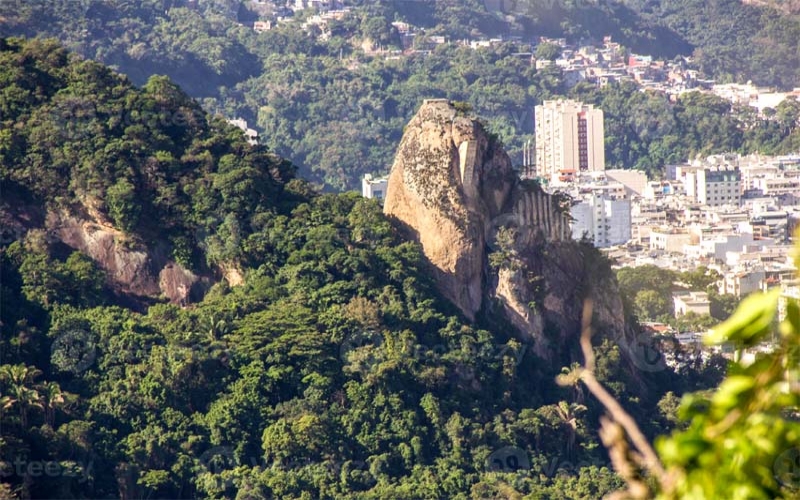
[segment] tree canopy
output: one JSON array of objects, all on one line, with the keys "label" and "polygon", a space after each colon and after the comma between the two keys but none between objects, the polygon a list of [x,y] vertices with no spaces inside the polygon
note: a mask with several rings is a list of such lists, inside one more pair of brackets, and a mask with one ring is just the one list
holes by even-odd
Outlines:
[{"label": "tree canopy", "polygon": [[[403,239],[396,222],[384,216],[378,202],[350,193],[318,193],[295,175],[295,167],[263,146],[250,146],[240,130],[206,114],[167,77],[151,77],[139,88],[105,66],[72,56],[52,41],[0,39],[0,184],[3,220],[21,221],[0,242],[0,493],[5,498],[485,498],[510,497],[594,499],[620,489],[631,478],[595,430],[607,408],[587,393],[575,365],[552,371],[492,308],[470,323],[436,293],[419,245]],[[634,348],[652,339],[637,330],[633,340],[602,331],[593,339],[596,365],[591,371],[640,425],[646,437],[657,439],[660,461],[678,480],[659,482],[664,498],[687,496],[771,498],[796,494],[795,460],[798,443],[795,346],[800,314],[792,302],[775,352],[759,355],[751,366],[737,360],[720,386],[724,369],[719,357],[675,350],[676,364],[643,365]],[[95,262],[42,231],[47,212],[87,210],[135,241],[158,247],[193,270],[233,261],[243,270],[243,284],[232,287],[220,279],[200,302],[184,307],[158,300],[132,307],[114,292],[110,280]],[[777,294],[750,298],[709,341],[742,350],[769,336],[777,308]],[[627,292],[662,294],[677,281],[706,287],[714,277],[708,272],[666,277],[649,269],[619,274],[619,285]]]},{"label": "tree canopy", "polygon": [[[513,42],[476,50],[458,45],[458,40],[485,37],[567,37],[570,41],[599,40],[608,35],[634,52],[667,58],[692,55],[705,74],[720,81],[753,82],[791,88],[798,77],[796,45],[800,30],[797,17],[731,0],[706,3],[671,1],[647,2],[437,1],[432,9],[426,2],[349,2],[355,10],[342,20],[330,22],[324,37],[319,31],[299,29],[299,22],[281,24],[261,34],[250,28],[259,15],[248,2],[161,0],[123,2],[88,0],[84,2],[0,2],[0,34],[54,36],[82,56],[116,67],[141,86],[153,75],[166,74],[201,102],[205,110],[231,118],[242,117],[259,130],[264,144],[295,163],[306,179],[327,190],[355,189],[364,173],[387,173],[403,129],[424,98],[441,97],[470,103],[506,146],[515,164],[521,164],[523,144],[533,139],[533,107],[546,99],[561,96],[577,97],[602,107],[606,121],[606,157],[608,167],[641,169],[657,177],[665,165],[707,154],[734,151],[777,154],[796,150],[800,145],[797,104],[790,100],[771,116],[759,116],[707,95],[689,94],[672,104],[664,95],[640,92],[634,85],[616,85],[597,90],[579,86],[567,92],[559,67],[535,70]],[[427,31],[417,35],[414,45],[431,53],[390,57],[366,54],[361,48],[366,40],[376,48],[399,49],[401,43],[391,21],[404,20]],[[92,112],[75,99],[61,104],[61,112],[75,112],[88,119]],[[557,46],[545,43],[536,48],[537,58],[554,59]],[[425,42],[434,34],[448,38],[447,46]]]}]

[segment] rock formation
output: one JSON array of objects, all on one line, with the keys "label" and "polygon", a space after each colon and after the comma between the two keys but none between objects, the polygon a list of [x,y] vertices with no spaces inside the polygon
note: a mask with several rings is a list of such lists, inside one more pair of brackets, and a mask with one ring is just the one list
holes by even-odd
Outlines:
[{"label": "rock formation", "polygon": [[471,320],[481,307],[483,297],[486,223],[507,209],[515,177],[509,158],[496,147],[479,123],[459,114],[446,100],[427,100],[408,126],[399,147],[389,180],[385,202],[385,212],[405,223],[421,244],[425,254],[432,264],[440,290]]},{"label": "rock formation", "polygon": [[112,285],[123,294],[135,297],[165,297],[174,303],[182,304],[189,301],[192,294],[197,298],[202,295],[197,289],[207,286],[201,283],[201,278],[170,259],[168,249],[164,247],[146,248],[140,245],[131,247],[128,243],[129,237],[105,221],[94,217],[86,219],[62,210],[58,212],[49,212],[46,221],[47,231],[63,243],[89,256],[103,269]]},{"label": "rock formation", "polygon": [[212,283],[209,276],[199,276],[172,260],[168,244],[164,242],[154,244],[150,247],[132,242],[130,237],[117,229],[98,211],[89,203],[79,207],[44,210],[38,206],[16,204],[12,206],[4,204],[0,209],[0,224],[8,233],[6,243],[23,237],[31,230],[43,230],[48,244],[64,245],[87,255],[105,272],[110,286],[115,292],[136,302],[164,297],[176,305],[199,300]]},{"label": "rock formation", "polygon": [[[569,199],[548,194],[531,181],[519,181],[508,156],[479,122],[466,116],[447,101],[427,99],[406,128],[389,177],[383,212],[398,219],[410,237],[419,241],[430,266],[440,293],[452,302],[470,319],[499,302],[508,318],[525,338],[536,341],[537,351],[549,359],[562,350],[560,346],[572,337],[578,334],[584,299],[594,297],[596,317],[610,328],[625,332],[621,301],[607,263],[592,261],[600,254],[570,239]],[[493,267],[489,265],[489,256],[497,252]]]}]

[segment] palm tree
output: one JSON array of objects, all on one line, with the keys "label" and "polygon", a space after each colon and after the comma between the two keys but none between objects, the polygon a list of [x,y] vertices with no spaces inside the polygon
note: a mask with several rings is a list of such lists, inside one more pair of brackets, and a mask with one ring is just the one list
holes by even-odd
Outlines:
[{"label": "palm tree", "polygon": [[557,378],[558,385],[564,387],[568,387],[572,390],[573,400],[575,402],[582,405],[585,401],[585,397],[583,385],[580,378],[582,368],[580,364],[576,362],[573,362],[570,367],[562,367],[561,373]]},{"label": "palm tree", "polygon": [[566,427],[567,431],[567,454],[569,461],[574,458],[575,447],[577,439],[578,421],[578,415],[587,409],[584,405],[573,403],[568,403],[564,401],[560,401],[557,405],[553,405],[555,413],[558,417],[562,426]]},{"label": "palm tree", "polygon": [[10,408],[14,402],[10,396],[0,394],[0,420],[1,422],[6,409]]},{"label": "palm tree", "polygon": [[[200,335],[207,341],[212,344],[216,343],[221,337],[230,332],[231,328],[227,321],[223,318],[219,318],[213,314],[200,316],[199,325],[202,330]],[[205,332],[205,336],[201,334]]]},{"label": "palm tree", "polygon": [[55,417],[55,411],[57,407],[63,405],[65,400],[64,395],[58,383],[51,381],[40,385],[41,395],[45,413],[45,420],[48,425],[52,427],[54,425]]},{"label": "palm tree", "polygon": [[23,363],[18,365],[4,365],[0,366],[0,378],[4,383],[8,385],[8,395],[3,398],[2,406],[5,409],[15,405],[19,408],[20,416],[20,422],[23,427],[27,427],[28,423],[28,412],[30,408],[43,408],[41,401],[41,397],[37,390],[33,388],[33,380],[43,373],[38,369],[33,366],[25,366]]},{"label": "palm tree", "polygon": [[18,385],[32,384],[35,378],[41,375],[42,371],[33,366],[25,366],[23,363],[18,365],[4,365],[0,366],[0,380],[6,381]]}]

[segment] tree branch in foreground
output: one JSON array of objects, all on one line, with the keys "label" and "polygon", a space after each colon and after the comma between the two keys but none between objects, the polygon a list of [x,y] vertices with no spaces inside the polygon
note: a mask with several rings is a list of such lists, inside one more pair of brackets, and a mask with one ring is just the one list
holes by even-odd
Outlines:
[{"label": "tree branch in foreground", "polygon": [[[591,342],[592,331],[591,326],[593,302],[587,298],[584,303],[580,343],[586,365],[579,372],[580,378],[592,394],[601,402],[610,415],[601,419],[600,438],[608,449],[614,469],[625,479],[629,486],[627,498],[647,498],[652,496],[648,487],[638,472],[639,467],[647,469],[656,480],[663,485],[666,478],[664,468],[654,450],[632,417],[622,407],[619,403],[599,382],[595,376],[595,359]],[[630,439],[635,450],[629,450],[626,436]]]}]

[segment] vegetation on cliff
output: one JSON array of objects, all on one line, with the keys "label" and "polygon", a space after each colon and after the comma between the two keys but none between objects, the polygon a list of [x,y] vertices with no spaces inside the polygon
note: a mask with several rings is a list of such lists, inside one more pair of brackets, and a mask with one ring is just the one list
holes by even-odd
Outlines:
[{"label": "vegetation on cliff", "polygon": [[[555,376],[499,317],[485,317],[470,325],[434,291],[418,246],[402,240],[376,203],[352,194],[318,195],[292,176],[292,166],[260,147],[247,146],[240,131],[201,113],[190,99],[165,79],[155,78],[139,89],[100,65],[75,59],[51,42],[8,39],[0,44],[2,133],[3,220],[15,222],[2,241],[2,337],[0,341],[3,496],[168,498],[256,496],[278,498],[495,496],[512,491],[542,497],[568,493],[574,498],[594,498],[621,485],[592,429],[602,409],[578,387],[560,388],[551,383]],[[158,235],[170,235],[172,252],[194,266],[234,259],[244,271],[245,285],[233,288],[220,281],[201,302],[185,308],[160,302],[133,310],[108,291],[109,282],[94,262],[68,248],[43,229],[43,215],[52,210],[91,211],[147,245]],[[598,373],[653,435],[672,428],[671,407],[657,404],[665,392],[709,387],[701,366],[691,386],[668,370],[633,375],[617,346],[607,341],[600,346],[604,360]],[[59,105],[77,100],[93,107],[85,120],[62,122]],[[161,120],[190,112],[186,124]]]},{"label": "vegetation on cliff", "polygon": [[0,40],[0,77],[2,85],[2,106],[0,110],[0,173],[3,177],[5,203],[13,207],[29,205],[55,209],[63,207],[83,211],[124,231],[131,239],[152,245],[157,239],[170,240],[175,259],[188,267],[200,268],[206,263],[199,259],[201,246],[206,248],[205,257],[211,264],[241,258],[238,250],[217,238],[225,234],[228,243],[248,235],[250,221],[255,214],[281,213],[281,200],[292,199],[284,190],[294,177],[295,167],[262,147],[250,147],[239,129],[206,115],[196,103],[165,77],[152,77],[141,89],[134,88],[128,79],[100,64],[78,58],[51,41]]},{"label": "vegetation on cliff", "polygon": [[[614,474],[609,463],[642,466],[633,456],[618,453],[625,441],[617,438],[609,456],[594,429],[606,409],[586,392],[577,364],[551,371],[501,316],[488,311],[470,324],[436,292],[418,245],[404,240],[376,202],[353,194],[317,194],[293,175],[293,166],[261,147],[248,146],[240,131],[197,111],[180,124],[161,119],[197,110],[195,103],[163,77],[153,79],[140,89],[98,64],[73,59],[53,42],[0,40],[0,133],[2,222],[13,221],[0,242],[0,491],[3,498],[557,498],[596,499],[634,481],[631,467]],[[676,432],[657,444],[667,476],[652,475],[651,484],[668,498],[723,492],[727,498],[790,496],[797,485],[793,467],[800,434],[791,419],[796,405],[796,347],[800,312],[792,304],[779,349],[749,366],[734,364],[731,375],[710,398],[688,396],[681,414],[690,417],[689,425],[678,423],[678,396],[693,390],[711,390],[720,379],[716,364],[682,352],[676,370],[632,355],[631,338],[598,331],[592,377],[602,383],[651,437]],[[88,211],[148,246],[160,234],[171,235],[166,245],[192,267],[235,261],[244,273],[244,285],[231,288],[220,280],[200,302],[181,307],[162,301],[132,309],[108,291],[109,281],[96,264],[43,230],[46,214],[55,210]],[[751,300],[714,338],[745,348],[769,333],[777,296]],[[88,119],[62,122],[59,103],[80,97],[94,108]],[[609,271],[596,250],[578,245],[598,272]]]}]

